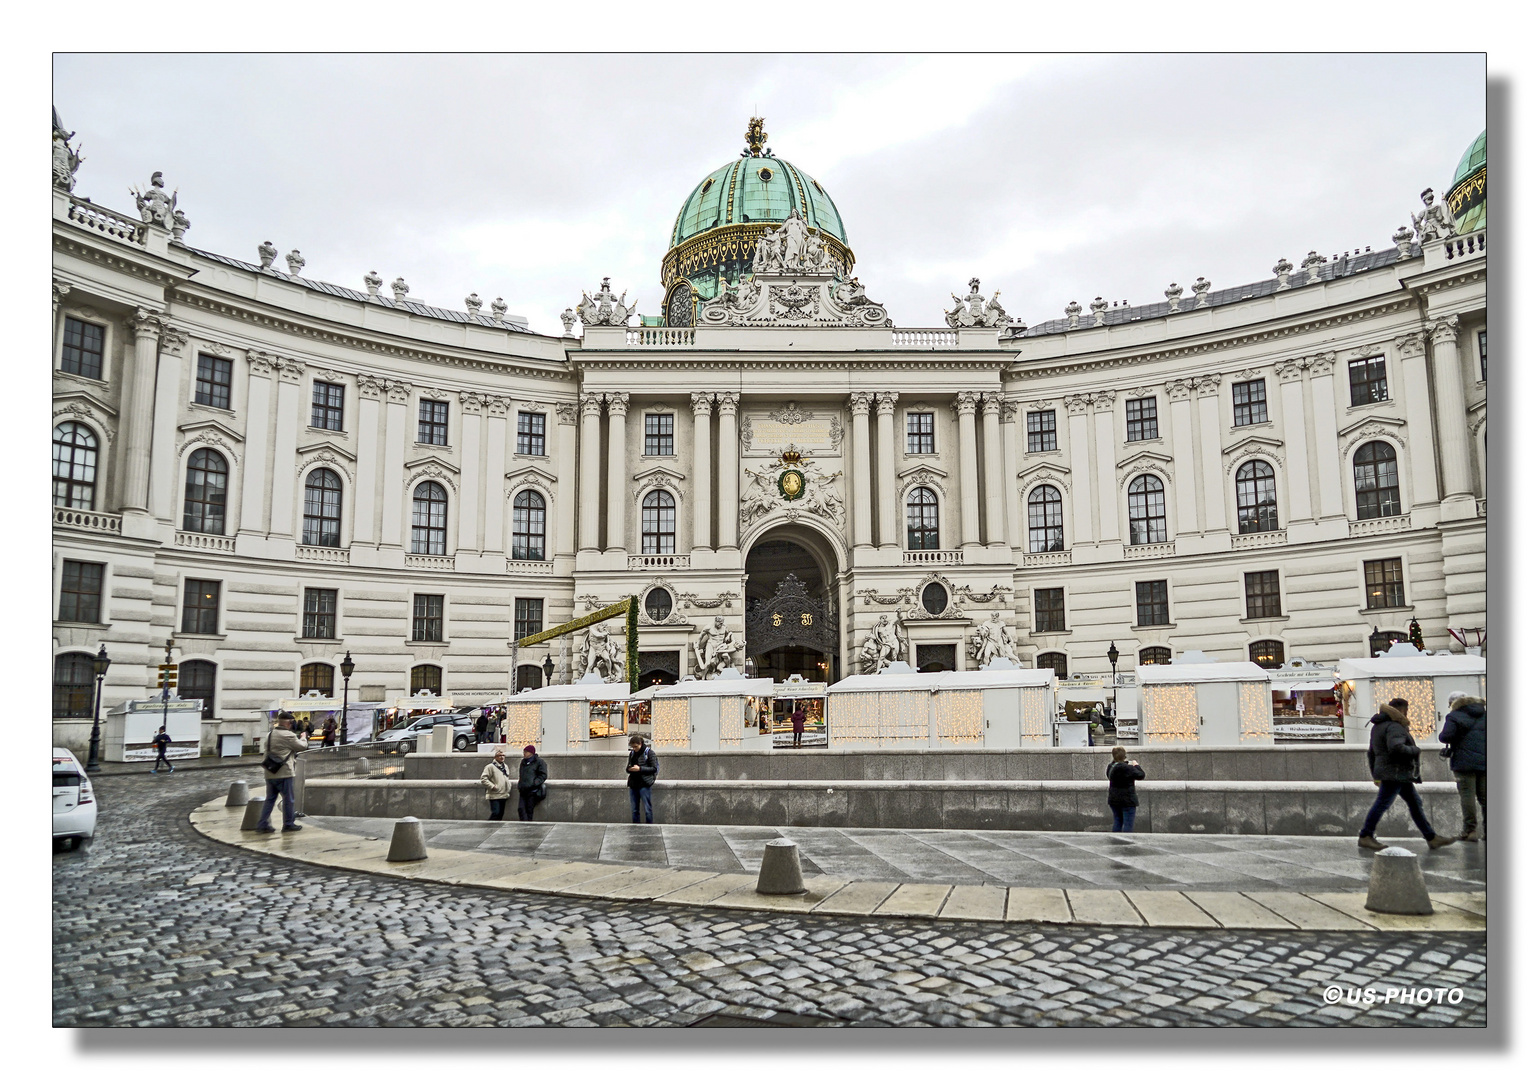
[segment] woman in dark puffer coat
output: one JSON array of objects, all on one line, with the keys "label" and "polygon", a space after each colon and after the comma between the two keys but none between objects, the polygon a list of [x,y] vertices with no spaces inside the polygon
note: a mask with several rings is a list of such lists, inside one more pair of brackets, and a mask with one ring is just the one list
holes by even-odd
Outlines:
[{"label": "woman in dark puffer coat", "polygon": [[1483,698],[1455,693],[1449,697],[1449,711],[1438,739],[1446,744],[1451,770],[1455,775],[1461,802],[1463,829],[1460,840],[1472,842],[1485,837],[1488,827],[1486,812],[1486,703]]},{"label": "woman in dark puffer coat", "polygon": [[1397,698],[1392,700],[1371,718],[1372,729],[1367,755],[1372,777],[1379,785],[1379,792],[1360,829],[1359,846],[1369,850],[1381,850],[1386,846],[1374,837],[1376,827],[1397,796],[1404,800],[1413,822],[1432,849],[1455,843],[1454,838],[1438,836],[1426,817],[1415,784],[1420,781],[1419,756],[1421,751],[1410,735],[1405,711],[1409,704],[1403,699]]}]

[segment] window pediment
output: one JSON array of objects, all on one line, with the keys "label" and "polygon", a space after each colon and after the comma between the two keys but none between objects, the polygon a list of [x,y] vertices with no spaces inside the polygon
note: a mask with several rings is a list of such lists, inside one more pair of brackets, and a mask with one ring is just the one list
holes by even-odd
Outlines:
[{"label": "window pediment", "polygon": [[299,457],[323,451],[327,451],[351,463],[356,463],[356,455],[337,444],[329,441],[321,441],[298,447],[295,452]]},{"label": "window pediment", "polygon": [[1371,414],[1360,418],[1345,427],[1338,430],[1338,438],[1351,439],[1362,429],[1372,425],[1397,429],[1405,426],[1405,420],[1392,416]]},{"label": "window pediment", "polygon": [[72,390],[52,394],[55,418],[66,414],[116,418],[117,411],[93,394],[84,390]]},{"label": "window pediment", "polygon": [[184,444],[198,438],[204,438],[210,436],[219,436],[234,442],[243,442],[244,438],[242,434],[225,423],[212,419],[204,419],[179,425],[177,429],[183,436]]}]

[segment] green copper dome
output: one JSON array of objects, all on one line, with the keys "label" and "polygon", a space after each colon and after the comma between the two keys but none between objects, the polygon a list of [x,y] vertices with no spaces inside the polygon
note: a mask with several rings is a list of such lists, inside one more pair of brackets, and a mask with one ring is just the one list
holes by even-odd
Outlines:
[{"label": "green copper dome", "polygon": [[1445,197],[1455,220],[1456,230],[1460,235],[1485,228],[1486,206],[1485,191],[1486,169],[1486,132],[1482,132],[1465,152],[1456,168],[1452,184]]},{"label": "green copper dome", "polygon": [[794,207],[808,223],[847,245],[848,241],[838,209],[819,183],[790,163],[780,158],[747,156],[716,169],[689,194],[677,217],[670,246],[676,246],[708,230],[730,224],[782,223]]}]

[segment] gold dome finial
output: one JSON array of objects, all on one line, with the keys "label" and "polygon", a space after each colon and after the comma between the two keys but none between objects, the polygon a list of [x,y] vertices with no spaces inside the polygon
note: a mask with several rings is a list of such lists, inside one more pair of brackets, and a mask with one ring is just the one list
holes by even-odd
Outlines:
[{"label": "gold dome finial", "polygon": [[744,137],[748,144],[748,152],[750,156],[760,156],[765,143],[764,126],[764,121],[762,117],[750,117],[749,127]]}]

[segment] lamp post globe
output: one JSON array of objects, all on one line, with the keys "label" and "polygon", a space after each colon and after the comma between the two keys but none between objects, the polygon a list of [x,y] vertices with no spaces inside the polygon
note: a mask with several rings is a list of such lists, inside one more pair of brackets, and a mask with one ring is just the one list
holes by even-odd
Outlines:
[{"label": "lamp post globe", "polygon": [[1114,642],[1108,648],[1107,656],[1112,669],[1113,676],[1115,680],[1117,666],[1120,654]]},{"label": "lamp post globe", "polygon": [[548,653],[543,663],[542,668],[544,676],[545,685],[550,685],[553,678],[555,667],[553,657]]},{"label": "lamp post globe", "polygon": [[103,642],[92,662],[96,685],[93,710],[93,724],[89,743],[87,771],[100,771],[99,756],[100,733],[99,726],[99,718],[102,684],[111,662],[107,654]]}]

